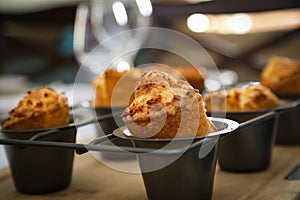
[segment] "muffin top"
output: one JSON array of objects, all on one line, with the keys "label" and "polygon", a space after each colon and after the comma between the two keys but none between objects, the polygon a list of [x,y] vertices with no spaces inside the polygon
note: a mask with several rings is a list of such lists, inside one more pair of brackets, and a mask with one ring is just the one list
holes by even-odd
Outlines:
[{"label": "muffin top", "polygon": [[129,107],[123,115],[130,115],[133,119],[133,121],[148,121],[150,109],[153,109],[153,105],[155,105],[155,109],[159,110],[165,107],[165,111],[170,115],[175,115],[178,106],[175,106],[175,102],[188,100],[194,97],[201,98],[201,97],[197,89],[194,89],[185,81],[175,79],[174,77],[166,73],[160,72],[155,70],[144,73],[136,84],[135,92],[134,92],[132,100],[133,101]]},{"label": "muffin top", "polygon": [[198,71],[196,67],[190,66],[175,66],[174,69],[183,75],[189,83],[189,84],[195,88],[196,88],[202,91],[203,90],[205,89],[205,79],[206,73],[205,68],[201,67]]},{"label": "muffin top", "polygon": [[144,73],[136,84],[136,87],[132,97],[130,105],[126,108],[122,115],[122,118],[130,132],[137,137],[169,138],[180,137],[190,137],[208,134],[217,130],[207,117],[205,112],[202,98],[198,90],[193,88],[190,84],[182,80],[178,80],[174,77],[166,73],[155,70]]},{"label": "muffin top", "polygon": [[298,61],[285,57],[273,56],[269,61],[263,70],[261,74],[261,84],[269,88],[274,92],[280,94],[300,94],[300,61]]},{"label": "muffin top", "polygon": [[[67,125],[69,122],[69,114],[68,101],[64,93],[58,93],[52,89],[47,87],[43,87],[35,90],[27,92],[27,95],[23,97],[23,98],[19,103],[16,108],[10,111],[8,118],[2,122],[2,128],[7,129],[18,129],[39,128],[43,128],[50,127],[53,125],[58,126],[63,125]],[[45,121],[41,121],[41,124],[37,124],[37,120],[41,120],[55,114],[56,113],[60,113],[61,120],[58,118],[50,122]],[[36,127],[30,127],[32,126],[38,126]],[[29,123],[32,122],[32,124]],[[57,122],[57,124],[54,123]]]},{"label": "muffin top", "polygon": [[124,70],[120,72],[113,68],[105,70],[104,74],[96,76],[93,81],[92,84],[95,89],[95,97],[93,103],[95,107],[101,107],[122,106],[126,106],[130,98],[131,92],[133,90],[135,83],[141,75],[141,71],[137,69]]},{"label": "muffin top", "polygon": [[275,108],[279,105],[279,101],[278,97],[268,88],[260,85],[250,85],[244,88],[234,88],[228,91],[224,92],[214,92],[206,95],[204,100],[206,105],[206,108],[210,111],[248,111],[263,110]]}]

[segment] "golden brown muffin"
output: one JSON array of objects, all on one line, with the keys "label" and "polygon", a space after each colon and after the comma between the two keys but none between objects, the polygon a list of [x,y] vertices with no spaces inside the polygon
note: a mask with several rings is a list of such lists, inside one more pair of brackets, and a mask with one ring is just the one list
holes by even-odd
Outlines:
[{"label": "golden brown muffin", "polygon": [[193,87],[198,89],[200,90],[204,90],[205,88],[205,73],[203,68],[200,73],[196,68],[192,66],[180,67],[179,68],[178,66],[173,68],[183,75],[186,79]]},{"label": "golden brown muffin", "polygon": [[272,57],[267,64],[261,74],[261,84],[269,88],[274,92],[277,94],[300,94],[300,62],[295,60],[290,59],[285,57]]},{"label": "golden brown muffin", "polygon": [[275,94],[271,90],[266,87],[259,85],[250,85],[242,89],[234,88],[227,92],[214,92],[206,95],[204,99],[207,110],[212,111],[246,111],[265,110],[275,108],[279,105],[279,100]]},{"label": "golden brown muffin", "polygon": [[69,124],[69,111],[68,102],[66,97],[64,93],[58,93],[52,89],[45,87],[36,89],[35,91],[29,91],[25,97],[20,101],[16,108],[11,111],[9,117],[1,123],[3,129],[18,130],[35,129],[55,127],[67,125]]},{"label": "golden brown muffin", "polygon": [[[116,69],[107,69],[103,75],[96,76],[92,83],[95,89],[95,93],[94,106],[97,107],[123,106],[128,105],[128,95],[131,95],[130,91],[132,91],[134,87],[135,83],[141,75],[140,71],[136,69],[129,70],[125,70],[119,73]],[[118,85],[119,80],[122,82]],[[114,99],[112,100],[113,95],[114,95]]]},{"label": "golden brown muffin", "polygon": [[204,108],[202,98],[198,90],[194,89],[185,81],[175,79],[174,77],[166,73],[153,70],[144,73],[136,85],[132,102],[122,115],[123,120],[133,136],[145,138],[145,137],[160,138],[189,137],[204,135],[217,130],[215,127],[207,117]]}]

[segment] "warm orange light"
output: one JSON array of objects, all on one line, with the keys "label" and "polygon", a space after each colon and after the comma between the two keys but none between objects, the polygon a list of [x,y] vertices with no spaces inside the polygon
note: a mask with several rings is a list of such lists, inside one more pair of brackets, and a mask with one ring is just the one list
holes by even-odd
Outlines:
[{"label": "warm orange light", "polygon": [[253,32],[260,32],[280,30],[298,28],[300,27],[300,9],[288,9],[290,10],[270,11],[266,12],[250,13],[221,14],[212,15],[210,14],[205,15],[200,13],[195,13],[188,17],[186,22],[189,29],[194,32],[210,32],[222,34],[243,34]]}]

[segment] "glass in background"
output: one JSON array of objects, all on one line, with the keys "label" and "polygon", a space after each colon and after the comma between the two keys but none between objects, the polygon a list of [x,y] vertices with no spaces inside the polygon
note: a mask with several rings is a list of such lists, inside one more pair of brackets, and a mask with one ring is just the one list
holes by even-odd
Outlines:
[{"label": "glass in background", "polygon": [[[147,27],[151,24],[152,6],[150,0],[94,0],[89,3],[83,3],[79,4],[77,9],[74,28],[74,41],[73,43],[75,56],[78,61],[85,70],[87,79],[91,79],[96,74],[101,74],[108,67],[112,67],[121,71],[133,67],[134,60],[138,50],[146,39],[147,35],[141,35],[139,31],[135,31],[135,29]],[[132,51],[131,49],[136,49],[136,51]],[[108,62],[110,66],[106,66]],[[125,32],[127,34],[121,34]]]}]

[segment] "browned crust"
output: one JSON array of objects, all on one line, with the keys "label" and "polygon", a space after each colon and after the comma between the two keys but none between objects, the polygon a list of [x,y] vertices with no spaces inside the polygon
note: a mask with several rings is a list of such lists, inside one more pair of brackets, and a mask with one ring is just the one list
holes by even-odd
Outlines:
[{"label": "browned crust", "polygon": [[210,111],[246,111],[263,110],[275,108],[279,105],[279,100],[277,96],[269,89],[267,87],[251,85],[243,89],[234,88],[227,92],[214,92],[206,95],[204,100],[206,108]]},{"label": "browned crust", "polygon": [[275,56],[277,57],[272,57],[267,64],[261,74],[261,84],[269,88],[276,93],[281,94],[300,94],[300,62],[295,60],[290,59],[285,57],[281,57]]},{"label": "browned crust", "polygon": [[[133,90],[135,82],[136,82],[141,74],[139,70],[134,69],[130,70],[125,70],[119,73],[116,69],[110,68],[105,71],[103,75],[99,75],[94,78],[92,84],[95,89],[95,97],[93,102],[95,107],[101,107],[120,106],[124,106],[128,105],[128,100],[123,96],[126,96],[128,92]],[[118,83],[122,78],[126,79],[118,85]],[[114,102],[112,99],[114,93]]]},{"label": "browned crust", "polygon": [[201,72],[194,67],[192,66],[177,66],[173,68],[183,75],[186,79],[193,87],[198,89],[200,90],[204,90],[205,88],[205,73],[202,71],[206,71],[203,69],[203,67]]},{"label": "browned crust", "polygon": [[68,125],[69,123],[69,111],[68,102],[66,97],[64,93],[56,93],[53,89],[45,87],[36,89],[35,91],[29,91],[25,97],[20,101],[16,108],[11,111],[9,117],[1,123],[3,129],[19,130],[32,129],[47,128]]},{"label": "browned crust", "polygon": [[203,102],[198,90],[193,89],[187,82],[182,81],[178,81],[169,75],[158,71],[151,71],[145,73],[138,82],[136,88],[132,102],[128,108],[123,113],[122,118],[128,128],[134,136],[139,137],[167,138],[182,137],[190,137],[209,134],[208,133],[217,130],[207,117],[204,109]]}]

